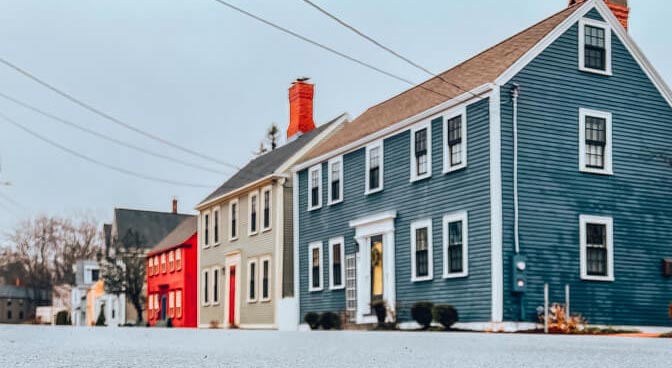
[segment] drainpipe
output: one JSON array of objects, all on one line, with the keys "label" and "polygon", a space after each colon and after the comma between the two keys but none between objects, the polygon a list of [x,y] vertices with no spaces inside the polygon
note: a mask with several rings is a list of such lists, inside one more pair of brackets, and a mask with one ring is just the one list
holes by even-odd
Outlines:
[{"label": "drainpipe", "polygon": [[519,214],[518,191],[518,100],[520,93],[520,86],[514,83],[511,89],[511,95],[513,103],[513,169],[514,213],[514,239],[515,253],[520,254],[519,235]]}]

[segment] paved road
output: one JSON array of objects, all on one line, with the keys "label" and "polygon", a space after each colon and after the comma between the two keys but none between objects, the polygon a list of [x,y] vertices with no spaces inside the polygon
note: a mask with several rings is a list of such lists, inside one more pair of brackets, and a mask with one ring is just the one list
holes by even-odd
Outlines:
[{"label": "paved road", "polygon": [[672,339],[645,339],[602,337],[582,337],[461,333],[361,332],[311,332],[291,333],[267,331],[234,331],[214,330],[70,328],[27,326],[0,326],[0,367],[242,367],[305,368],[322,367],[443,367],[469,368],[474,367],[578,367],[582,368],[647,367],[672,367]]}]

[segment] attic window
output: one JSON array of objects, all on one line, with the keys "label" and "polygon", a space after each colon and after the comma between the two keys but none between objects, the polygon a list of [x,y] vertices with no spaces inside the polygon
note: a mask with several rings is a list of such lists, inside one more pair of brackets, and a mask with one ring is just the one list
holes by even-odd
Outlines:
[{"label": "attic window", "polygon": [[584,19],[580,21],[579,38],[579,64],[580,70],[599,74],[608,75],[612,75],[611,64],[611,29],[606,23],[588,19]]}]

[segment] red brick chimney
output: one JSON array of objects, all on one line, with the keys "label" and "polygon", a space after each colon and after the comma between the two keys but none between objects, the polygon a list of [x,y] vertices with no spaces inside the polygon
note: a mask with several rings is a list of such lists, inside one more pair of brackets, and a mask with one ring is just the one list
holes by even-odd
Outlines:
[{"label": "red brick chimney", "polygon": [[[604,0],[607,6],[609,7],[616,17],[626,30],[628,30],[629,22],[629,17],[630,9],[628,6],[628,0]],[[586,0],[569,0],[569,6],[584,2]]]},{"label": "red brick chimney", "polygon": [[178,212],[178,202],[177,198],[173,198],[172,203],[172,212],[173,214],[177,214]]},{"label": "red brick chimney", "polygon": [[315,129],[315,125],[313,117],[313,107],[314,85],[307,82],[308,78],[298,78],[289,89],[290,116],[290,120],[287,132],[287,139],[289,140],[298,134],[304,134]]}]

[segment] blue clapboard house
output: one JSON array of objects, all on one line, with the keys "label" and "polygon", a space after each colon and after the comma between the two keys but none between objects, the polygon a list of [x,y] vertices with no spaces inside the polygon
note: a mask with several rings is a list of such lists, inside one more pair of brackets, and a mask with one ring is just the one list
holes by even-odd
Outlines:
[{"label": "blue clapboard house", "polygon": [[629,8],[626,1],[574,1],[565,9],[455,67],[370,109],[337,130],[331,138],[308,153],[294,169],[295,284],[301,322],[306,312],[343,312],[355,324],[376,322],[370,303],[383,299],[402,322],[411,322],[410,307],[420,301],[455,305],[464,328],[508,330],[519,329],[539,320],[537,308],[544,304],[544,285],[548,285],[550,303],[569,303],[571,313],[581,314],[593,325],[669,326],[668,306],[672,300],[672,172],[668,157],[672,154],[672,94],[627,32]]}]

